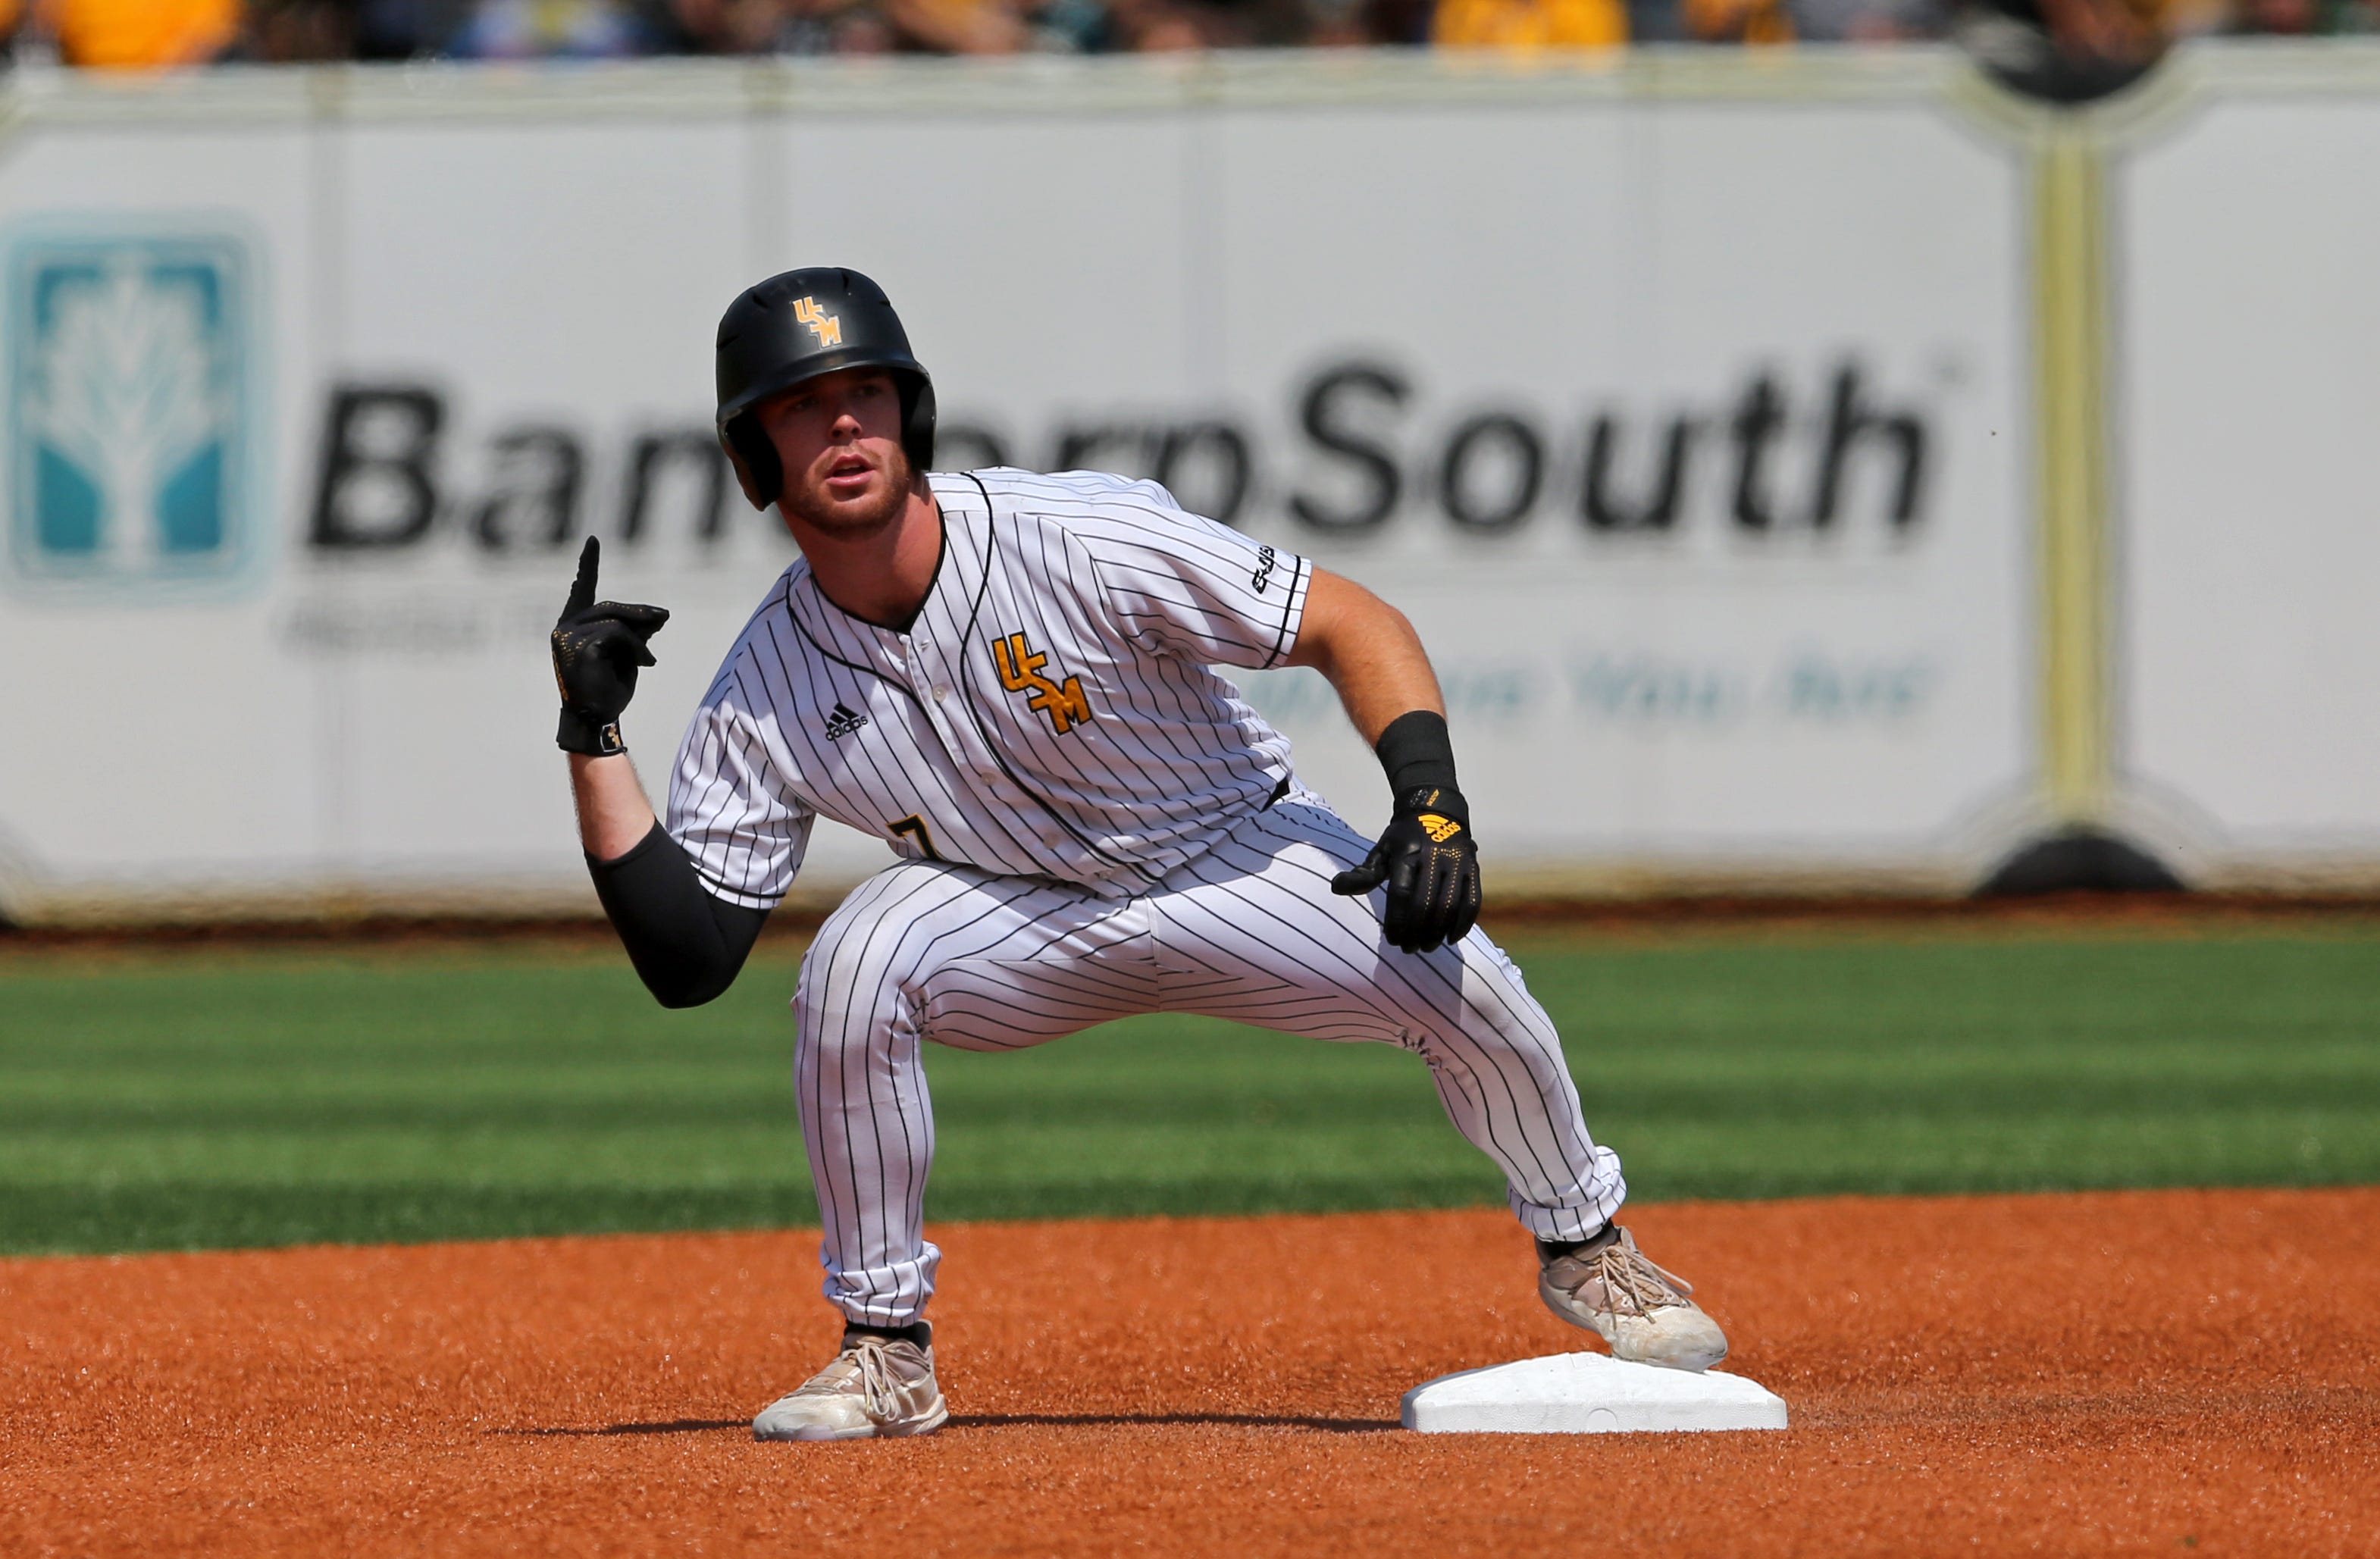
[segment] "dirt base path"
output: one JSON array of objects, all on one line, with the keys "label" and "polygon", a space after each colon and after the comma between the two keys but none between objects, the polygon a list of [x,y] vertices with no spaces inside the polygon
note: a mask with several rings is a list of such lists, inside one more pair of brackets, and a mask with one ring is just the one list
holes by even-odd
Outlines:
[{"label": "dirt base path", "polygon": [[1796,1426],[1785,1434],[1526,1437],[1414,1435],[1394,1427],[1401,1391],[1439,1372],[1572,1348],[1578,1338],[1538,1308],[1526,1246],[1501,1215],[1480,1213],[950,1227],[937,1317],[952,1426],[928,1440],[827,1445],[755,1444],[747,1417],[824,1360],[836,1329],[815,1293],[814,1234],[697,1236],[0,1263],[0,1553],[2380,1553],[2380,1190],[1654,1206],[1631,1215],[1649,1253],[1693,1277],[1737,1341],[1731,1366],[1787,1397]]}]

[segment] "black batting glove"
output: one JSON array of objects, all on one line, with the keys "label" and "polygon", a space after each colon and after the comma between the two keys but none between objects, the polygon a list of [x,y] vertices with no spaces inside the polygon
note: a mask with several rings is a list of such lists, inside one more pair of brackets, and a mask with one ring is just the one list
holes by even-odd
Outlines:
[{"label": "black batting glove", "polygon": [[1412,955],[1460,941],[1475,925],[1482,899],[1476,846],[1470,829],[1467,803],[1451,785],[1415,786],[1398,794],[1390,822],[1361,865],[1334,876],[1330,889],[1340,895],[1360,895],[1387,883],[1383,932],[1392,945]]},{"label": "black batting glove", "polygon": [[632,697],[639,668],[656,664],[646,641],[666,622],[670,612],[660,607],[594,600],[601,544],[591,536],[585,543],[568,599],[551,634],[552,653],[562,705],[556,740],[562,750],[594,756],[625,751],[616,721]]}]

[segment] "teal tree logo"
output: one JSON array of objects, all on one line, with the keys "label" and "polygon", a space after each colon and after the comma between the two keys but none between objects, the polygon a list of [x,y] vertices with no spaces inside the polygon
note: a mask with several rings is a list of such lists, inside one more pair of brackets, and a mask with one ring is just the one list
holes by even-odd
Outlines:
[{"label": "teal tree logo", "polygon": [[12,474],[10,553],[18,573],[34,577],[135,583],[221,577],[237,571],[249,551],[249,480],[253,408],[249,403],[249,271],[243,244],[223,235],[149,233],[78,236],[51,231],[20,238],[11,248],[8,271],[8,398]]}]

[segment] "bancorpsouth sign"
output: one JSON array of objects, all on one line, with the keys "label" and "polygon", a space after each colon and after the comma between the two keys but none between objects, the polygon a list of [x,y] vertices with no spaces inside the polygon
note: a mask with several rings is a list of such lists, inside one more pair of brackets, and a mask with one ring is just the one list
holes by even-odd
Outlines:
[{"label": "bancorpsouth sign", "polygon": [[48,221],[19,225],[0,240],[5,267],[6,438],[9,454],[7,571],[23,582],[144,594],[233,581],[259,557],[265,520],[257,486],[264,414],[258,387],[261,357],[255,246],[237,225],[203,219],[140,223]]},{"label": "bancorpsouth sign", "polygon": [[[1807,365],[1757,367],[1682,407],[1606,406],[1567,417],[1502,400],[1422,414],[1422,384],[1391,361],[1353,355],[1328,362],[1288,389],[1280,419],[1193,414],[1065,420],[1028,439],[959,416],[943,419],[936,464],[946,468],[1016,464],[1045,469],[1097,468],[1155,477],[1194,511],[1261,530],[1278,516],[1306,542],[1371,534],[1403,517],[1475,537],[1511,531],[1543,516],[1592,535],[1653,537],[1713,526],[1744,537],[1842,531],[1904,539],[1925,530],[1945,456],[1942,402],[1961,386],[1955,364],[1892,378],[1862,354],[1844,352]],[[454,396],[434,382],[358,379],[333,387],[322,418],[307,535],[311,550],[337,553],[410,549],[447,535],[492,554],[551,551],[594,529],[633,545],[664,535],[716,541],[744,512],[707,425],[698,421],[595,436],[561,419],[524,419],[458,429]]]}]

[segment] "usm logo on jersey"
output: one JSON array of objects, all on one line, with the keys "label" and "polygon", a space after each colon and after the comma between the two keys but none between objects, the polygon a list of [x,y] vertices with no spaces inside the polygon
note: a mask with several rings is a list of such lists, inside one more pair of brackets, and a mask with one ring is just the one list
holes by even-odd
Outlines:
[{"label": "usm logo on jersey", "polygon": [[28,579],[144,587],[223,579],[237,573],[254,552],[253,484],[261,413],[252,384],[259,357],[250,243],[214,222],[184,224],[25,224],[6,243],[6,409],[10,476],[8,551],[14,573]]},{"label": "usm logo on jersey", "polygon": [[842,345],[842,331],[839,317],[823,310],[813,296],[804,296],[795,303],[794,311],[796,320],[805,325],[812,332],[820,348]]},{"label": "usm logo on jersey", "polygon": [[1011,693],[1028,693],[1027,708],[1047,715],[1055,733],[1065,735],[1078,724],[1087,723],[1094,717],[1077,675],[1068,675],[1062,685],[1042,672],[1048,656],[1031,650],[1026,634],[1014,633],[993,642],[994,656],[1002,684]]}]

